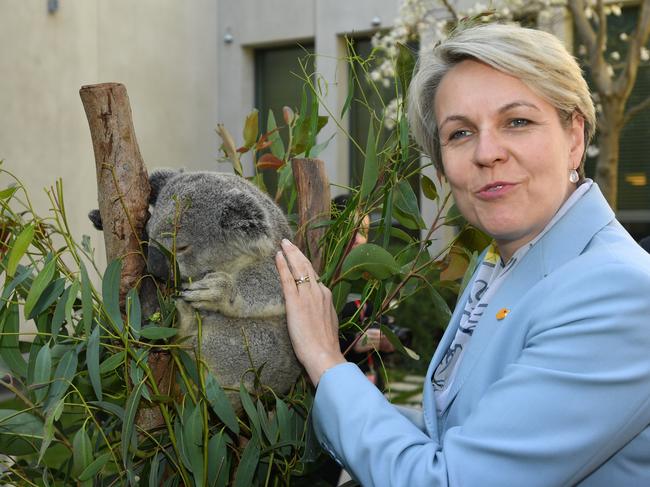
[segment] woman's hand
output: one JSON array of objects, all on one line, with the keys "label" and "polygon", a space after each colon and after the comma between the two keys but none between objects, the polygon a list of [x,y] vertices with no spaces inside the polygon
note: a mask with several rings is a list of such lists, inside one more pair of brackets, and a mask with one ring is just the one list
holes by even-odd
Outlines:
[{"label": "woman's hand", "polygon": [[366,352],[372,350],[376,350],[382,352],[390,353],[395,351],[394,347],[385,335],[381,333],[380,329],[376,328],[368,328],[364,333],[359,333],[352,350],[358,353]]},{"label": "woman's hand", "polygon": [[333,304],[330,290],[320,282],[310,262],[297,247],[287,240],[282,240],[282,251],[276,255],[276,262],[285,299],[288,331],[296,356],[305,368],[312,382],[316,386],[324,372],[333,366],[346,361],[340,350],[338,334],[338,321]]}]

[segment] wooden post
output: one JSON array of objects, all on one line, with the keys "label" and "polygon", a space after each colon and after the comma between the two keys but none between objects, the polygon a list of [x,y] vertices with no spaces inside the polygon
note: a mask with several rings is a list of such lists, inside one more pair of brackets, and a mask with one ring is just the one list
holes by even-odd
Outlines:
[{"label": "wooden post", "polygon": [[[157,309],[156,289],[152,279],[142,279],[146,272],[146,263],[142,245],[145,226],[149,215],[148,208],[150,189],[146,167],[140,153],[133,124],[129,99],[124,85],[116,82],[84,86],[79,91],[89,124],[94,151],[97,177],[99,210],[102,220],[107,260],[122,258],[123,265],[120,283],[120,302],[123,307],[127,291],[139,285],[143,314],[147,316]],[[168,393],[172,389],[170,355],[166,352],[151,352],[148,358],[148,363],[162,393]],[[162,415],[157,407],[139,409],[137,421],[142,428],[151,430],[164,424]]]},{"label": "wooden post", "polygon": [[141,240],[148,215],[148,204],[150,189],[147,172],[139,150],[133,125],[129,100],[125,86],[118,83],[105,83],[101,84],[84,86],[79,91],[89,124],[94,151],[97,177],[99,210],[102,219],[107,258],[109,262],[116,258],[122,258],[123,266],[120,284],[120,300],[123,304],[126,293],[137,284],[145,272],[146,263],[141,248]]},{"label": "wooden post", "polygon": [[316,271],[320,273],[323,269],[322,250],[318,244],[325,233],[325,227],[311,228],[316,224],[330,218],[331,208],[329,183],[323,161],[318,159],[307,159],[301,158],[292,160],[292,169],[297,188],[298,210],[298,231],[296,235],[296,244],[310,259]]}]

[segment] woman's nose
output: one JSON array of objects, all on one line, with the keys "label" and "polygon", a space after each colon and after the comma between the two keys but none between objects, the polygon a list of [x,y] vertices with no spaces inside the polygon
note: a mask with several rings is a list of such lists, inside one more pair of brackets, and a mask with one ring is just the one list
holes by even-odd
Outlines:
[{"label": "woman's nose", "polygon": [[508,157],[508,153],[498,135],[491,130],[479,131],[476,139],[476,143],[474,155],[475,163],[479,165],[490,166],[496,163],[505,161]]}]

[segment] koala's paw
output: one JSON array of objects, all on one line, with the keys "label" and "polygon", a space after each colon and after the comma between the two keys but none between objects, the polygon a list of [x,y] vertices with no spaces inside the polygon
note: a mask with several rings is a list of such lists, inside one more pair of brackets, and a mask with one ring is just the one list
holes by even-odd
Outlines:
[{"label": "koala's paw", "polygon": [[225,313],[232,305],[233,295],[233,285],[231,277],[227,274],[222,272],[208,274],[201,279],[188,285],[181,294],[181,298],[196,309]]}]

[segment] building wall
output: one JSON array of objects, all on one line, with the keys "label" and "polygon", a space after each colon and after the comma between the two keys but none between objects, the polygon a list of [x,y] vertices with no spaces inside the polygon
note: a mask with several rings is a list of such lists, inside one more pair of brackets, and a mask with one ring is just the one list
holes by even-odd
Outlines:
[{"label": "building wall", "polygon": [[[253,0],[218,0],[218,48],[219,70],[217,83],[219,104],[218,117],[238,140],[246,115],[254,108],[254,49],[263,47],[289,45],[308,40],[314,42],[317,72],[328,84],[328,90],[323,102],[334,115],[340,114],[347,95],[347,65],[345,61],[345,35],[371,34],[379,29],[388,29],[397,17],[402,0],[274,0],[270,3]],[[350,156],[348,142],[343,134],[339,133],[319,156],[325,163],[330,182],[340,185],[349,185]],[[437,207],[423,197],[422,211],[425,221],[431,222],[437,212]],[[430,248],[433,253],[440,246],[444,246],[453,235],[452,227],[446,227],[438,235],[440,240]],[[331,121],[319,135],[320,142],[328,139],[336,130],[336,125]],[[244,169],[248,176],[254,172],[251,161]],[[436,181],[435,171],[430,168],[423,171]],[[342,119],[342,127],[347,127],[348,119]],[[332,186],[333,195],[342,190]]]},{"label": "building wall", "polygon": [[[62,177],[73,234],[79,241],[82,234],[90,234],[100,260],[103,260],[103,238],[90,225],[86,217],[88,210],[97,206],[95,166],[89,130],[78,92],[82,85],[113,81],[124,83],[128,89],[136,132],[142,155],[149,168],[183,166],[194,168],[214,168],[218,145],[214,129],[217,119],[216,1],[200,0],[189,2],[164,2],[153,0],[60,0],[58,11],[48,14],[46,1],[7,1],[0,2],[0,31],[4,34],[0,49],[0,158],[5,160],[4,167],[19,176],[30,191],[39,212],[44,214],[50,205],[42,189],[53,185],[58,177]],[[8,180],[2,177],[0,187],[7,186]]]}]

